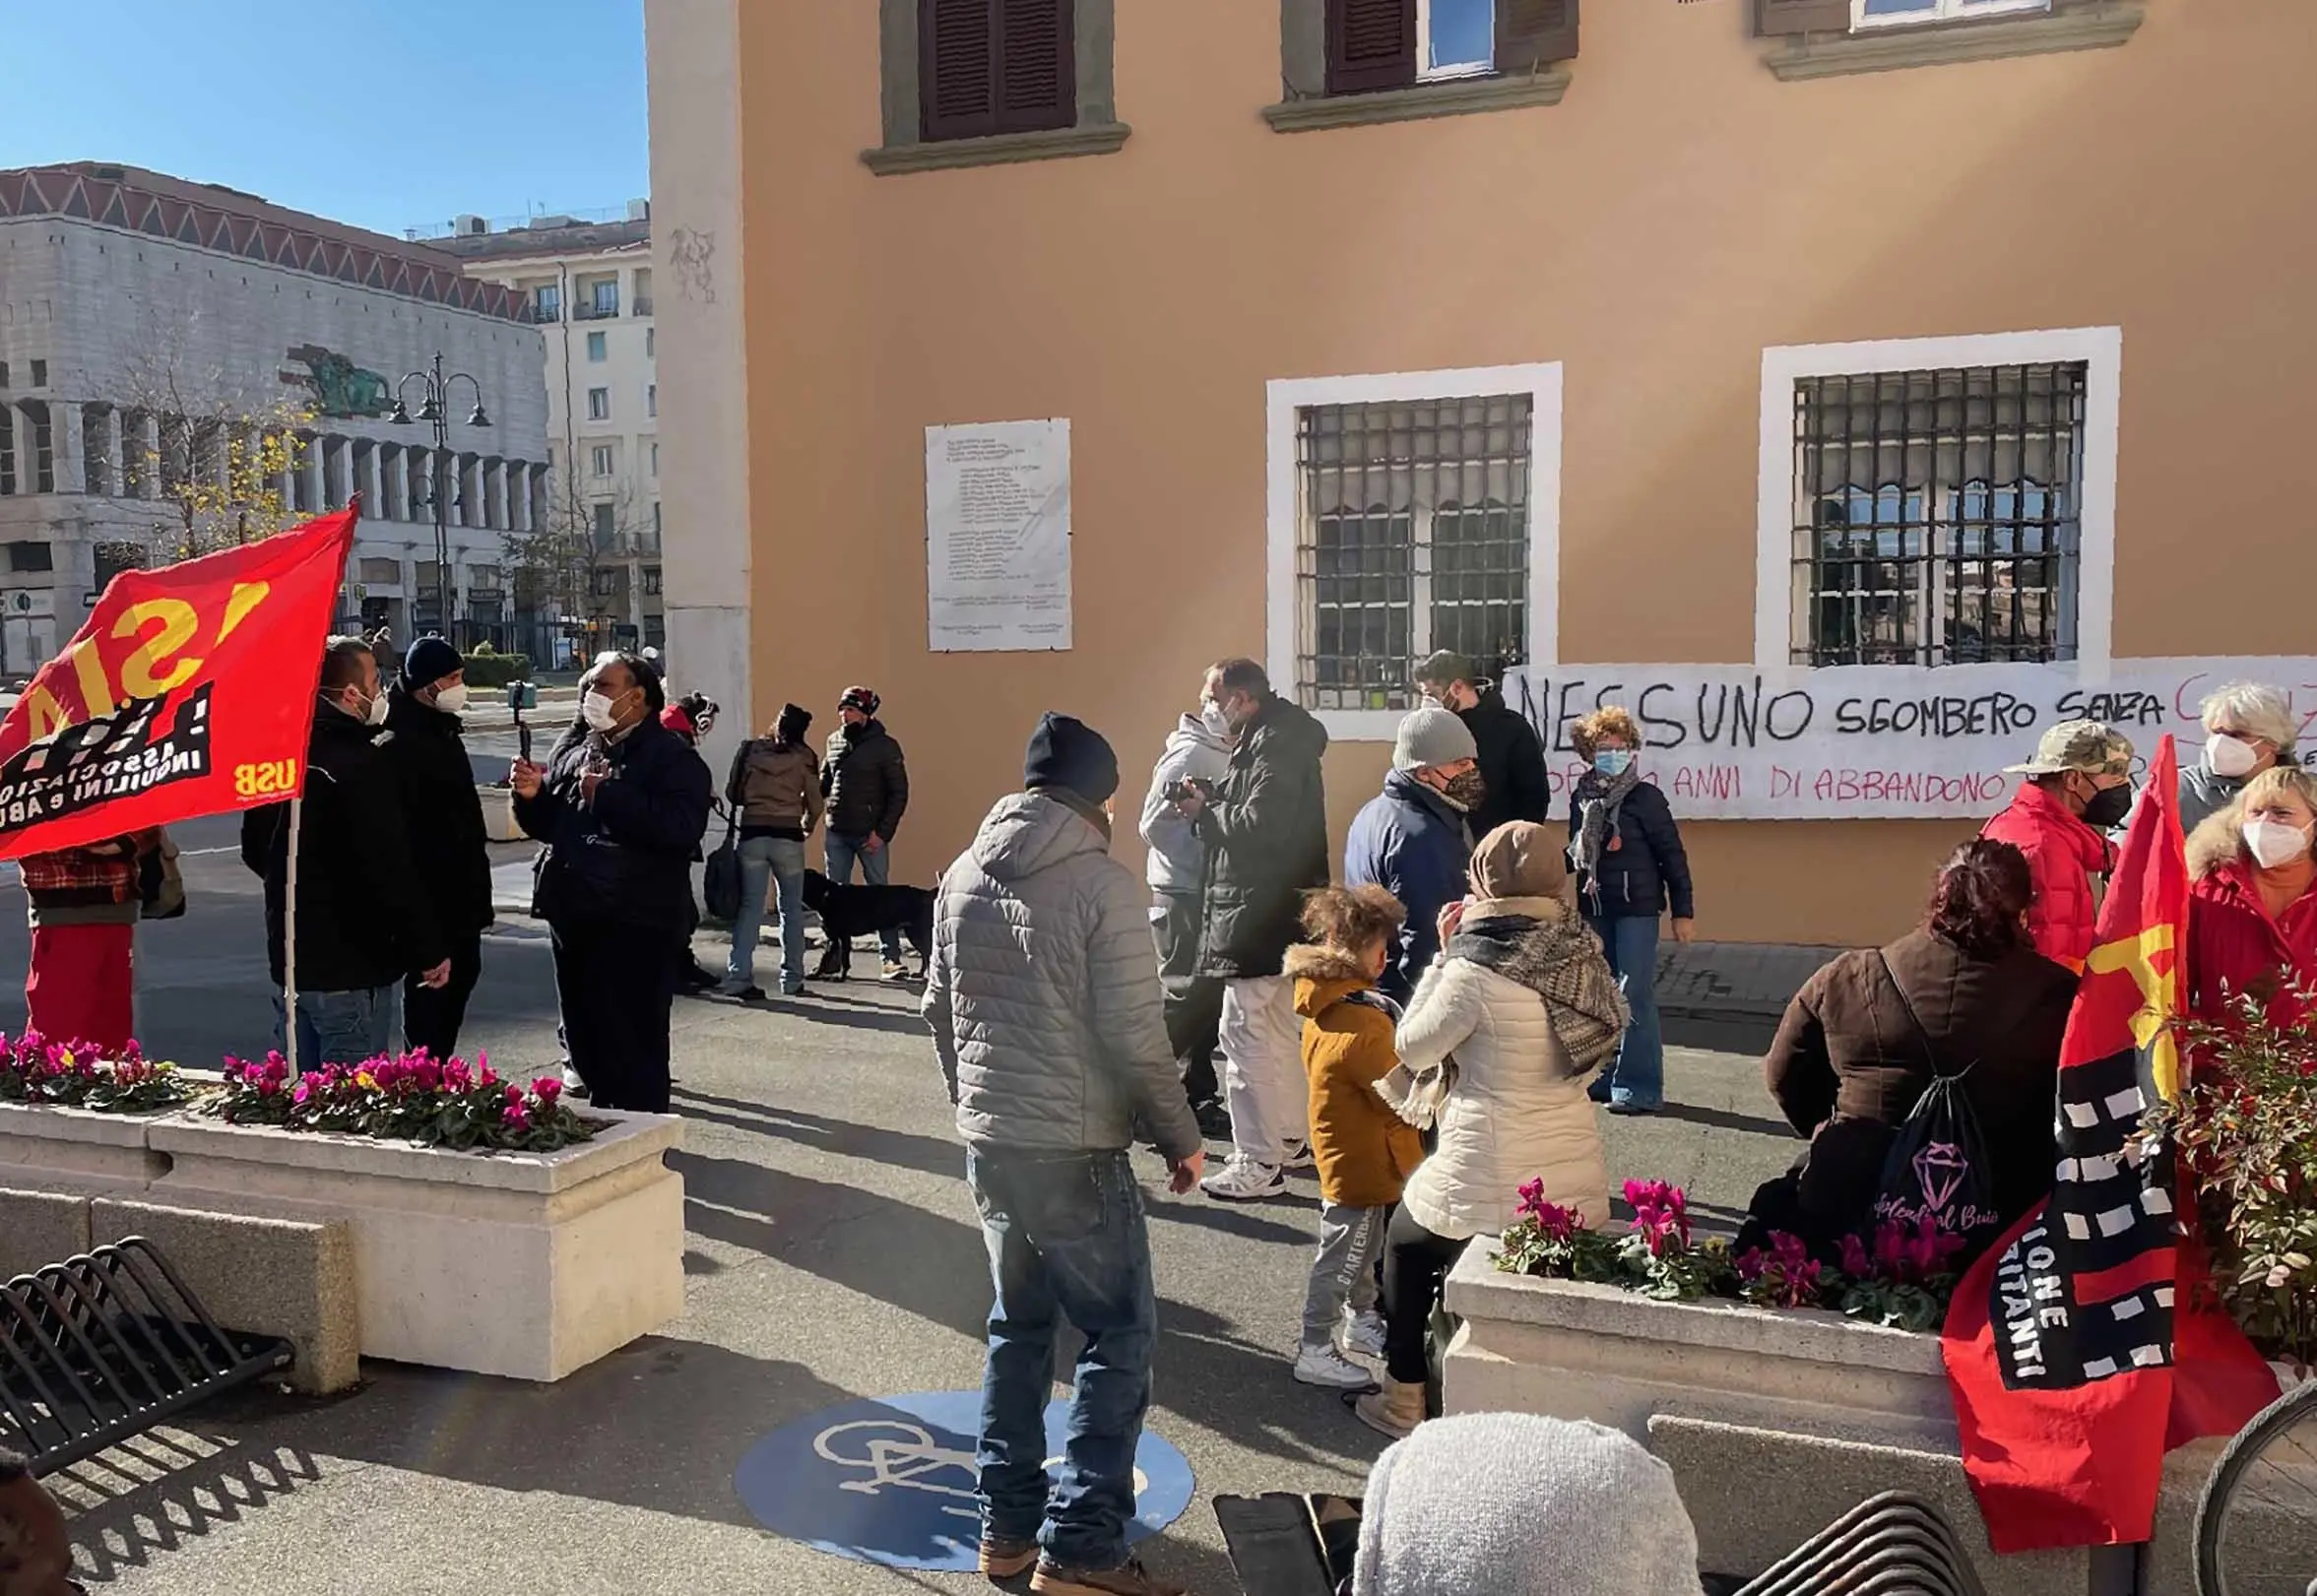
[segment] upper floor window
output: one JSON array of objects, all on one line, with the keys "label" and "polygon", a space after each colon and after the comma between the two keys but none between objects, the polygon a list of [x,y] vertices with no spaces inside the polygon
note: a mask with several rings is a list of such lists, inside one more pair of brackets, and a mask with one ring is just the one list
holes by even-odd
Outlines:
[{"label": "upper floor window", "polygon": [[592,304],[595,314],[600,317],[613,317],[617,315],[619,302],[619,284],[614,278],[596,282],[592,287]]},{"label": "upper floor window", "polygon": [[599,444],[591,447],[591,474],[598,478],[609,478],[614,474],[614,451],[612,445]]},{"label": "upper floor window", "polygon": [[872,170],[886,174],[998,160],[1107,153],[1121,146],[1128,131],[1116,120],[1111,84],[1115,0],[880,0],[883,144],[863,157]]},{"label": "upper floor window", "polygon": [[606,333],[599,331],[588,333],[586,341],[586,355],[589,362],[594,363],[604,362],[608,357],[608,338]]},{"label": "upper floor window", "polygon": [[45,387],[47,383],[47,362],[42,359],[32,359],[30,363],[30,382],[32,387],[38,388]]},{"label": "upper floor window", "polygon": [[660,445],[655,441],[649,445],[649,464],[650,475],[656,478],[660,475]]},{"label": "upper floor window", "polygon": [[611,415],[610,391],[608,387],[595,387],[587,390],[587,413],[589,420],[609,420]]},{"label": "upper floor window", "polygon": [[1321,9],[1325,46],[1324,93],[1338,95],[1402,89],[1420,83],[1532,72],[1577,53],[1577,0],[1290,0],[1290,5],[1316,5]]},{"label": "upper floor window", "polygon": [[2049,8],[2048,0],[1852,0],[1851,26],[1855,29],[1953,21],[2027,12],[2046,12]]},{"label": "upper floor window", "polygon": [[647,417],[657,417],[657,384],[648,384],[645,393],[645,406]]},{"label": "upper floor window", "polygon": [[553,323],[560,320],[561,301],[559,285],[550,284],[538,287],[534,293],[534,321],[541,323]]},{"label": "upper floor window", "polygon": [[647,327],[646,334],[645,351],[647,358],[656,357],[656,328]]}]

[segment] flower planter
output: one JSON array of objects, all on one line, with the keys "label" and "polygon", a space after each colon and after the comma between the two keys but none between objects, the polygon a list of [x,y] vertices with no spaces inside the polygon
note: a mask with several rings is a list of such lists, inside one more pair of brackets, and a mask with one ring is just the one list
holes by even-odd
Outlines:
[{"label": "flower planter", "polygon": [[184,1114],[151,1121],[148,1145],[170,1165],[149,1187],[157,1202],[345,1218],[353,1225],[363,1355],[539,1381],[554,1381],[678,1316],[683,1309],[682,1179],[665,1166],[664,1154],[680,1144],[681,1122],[674,1117],[591,1112],[613,1124],[591,1141],[547,1154],[456,1152],[347,1136],[231,1125]]},{"label": "flower planter", "polygon": [[167,1158],[147,1147],[147,1130],[152,1117],[100,1113],[81,1108],[0,1102],[0,1188],[57,1191],[137,1190],[168,1170]]},{"label": "flower planter", "polygon": [[229,1124],[183,1110],[135,1117],[49,1106],[0,1104],[0,1187],[90,1195],[138,1195],[174,1207],[348,1222],[352,1226],[363,1355],[544,1382],[557,1379],[679,1315],[683,1307],[682,1182],[663,1156],[681,1142],[680,1119],[590,1110],[588,1117],[611,1122],[592,1140],[549,1153],[459,1152],[351,1136]]},{"label": "flower planter", "polygon": [[1698,1530],[1703,1566],[1715,1573],[1752,1576],[1878,1490],[1910,1489],[1936,1500],[1963,1533],[1990,1596],[2099,1596],[2132,1589],[2100,1580],[2083,1551],[1998,1559],[1989,1549],[1961,1466],[1953,1406],[1936,1336],[1892,1329],[1818,1309],[1768,1309],[1725,1301],[1659,1303],[1615,1287],[1501,1274],[1486,1238],[1469,1248],[1448,1281],[1447,1306],[1465,1322],[1445,1357],[1448,1411],[1521,1411],[1600,1422],[1629,1432],[1668,1459]]}]

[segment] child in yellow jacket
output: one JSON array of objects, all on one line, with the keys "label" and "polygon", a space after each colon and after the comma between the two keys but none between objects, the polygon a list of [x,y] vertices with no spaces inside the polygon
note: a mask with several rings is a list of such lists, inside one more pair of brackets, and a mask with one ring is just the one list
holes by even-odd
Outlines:
[{"label": "child in yellow jacket", "polygon": [[1309,1086],[1311,1139],[1322,1199],[1319,1245],[1309,1279],[1302,1339],[1293,1373],[1299,1382],[1341,1389],[1363,1390],[1375,1383],[1370,1372],[1348,1358],[1346,1350],[1381,1356],[1384,1329],[1377,1304],[1375,1271],[1390,1211],[1423,1154],[1418,1132],[1386,1105],[1375,1085],[1396,1066],[1397,1005],[1374,989],[1406,915],[1399,901],[1380,886],[1318,890],[1307,899],[1302,925],[1314,942],[1289,949],[1285,971],[1295,982],[1295,1009],[1302,1018],[1302,1054]]}]

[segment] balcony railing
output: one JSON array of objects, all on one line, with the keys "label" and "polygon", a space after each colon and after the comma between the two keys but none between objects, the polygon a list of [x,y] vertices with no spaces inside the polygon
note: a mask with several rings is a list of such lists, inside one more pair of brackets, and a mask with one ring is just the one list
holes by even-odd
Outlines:
[{"label": "balcony railing", "polygon": [[615,319],[619,313],[616,301],[608,304],[598,303],[581,303],[573,307],[572,320],[579,321]]},{"label": "balcony railing", "polygon": [[535,302],[531,308],[531,319],[533,323],[543,325],[558,323],[562,318],[559,304]]},{"label": "balcony railing", "polygon": [[649,295],[637,295],[632,302],[632,314],[638,318],[653,316],[653,298]]}]

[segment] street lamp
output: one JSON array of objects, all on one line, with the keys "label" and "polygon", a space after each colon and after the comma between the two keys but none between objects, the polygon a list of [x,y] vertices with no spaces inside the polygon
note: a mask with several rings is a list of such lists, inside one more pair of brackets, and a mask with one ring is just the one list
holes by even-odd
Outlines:
[{"label": "street lamp", "polygon": [[422,401],[416,419],[431,426],[433,451],[429,484],[435,543],[439,617],[442,634],[455,643],[455,597],[447,530],[449,444],[449,406],[451,385],[461,380],[468,382],[476,400],[465,424],[482,429],[490,426],[477,378],[462,372],[445,373],[443,356],[438,351],[428,368],[410,372],[396,385],[394,407],[386,418],[388,424],[407,425],[414,421],[404,396],[413,381],[422,384]]}]

